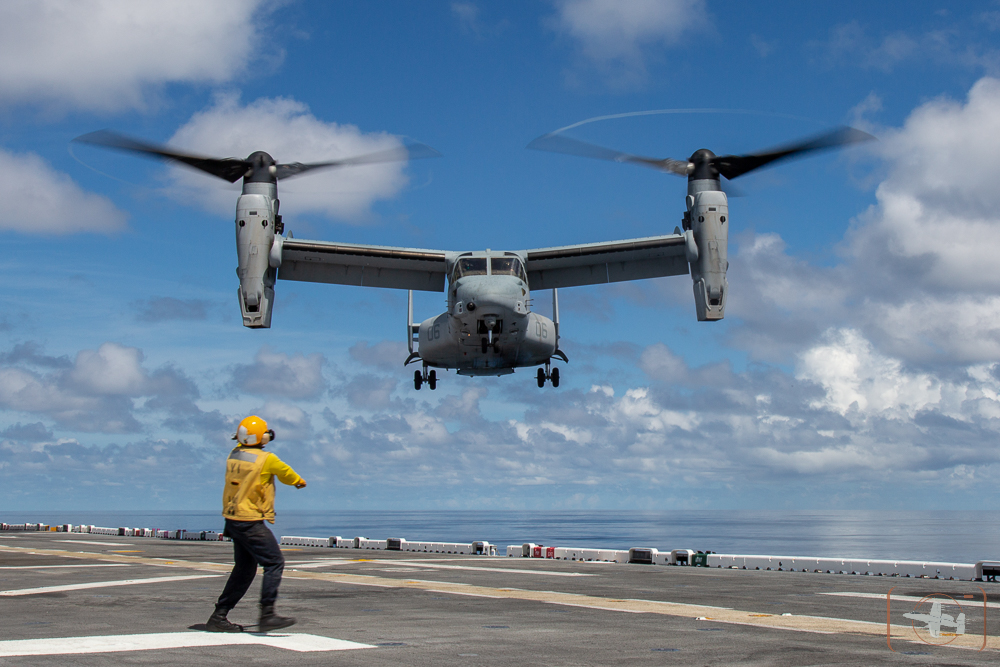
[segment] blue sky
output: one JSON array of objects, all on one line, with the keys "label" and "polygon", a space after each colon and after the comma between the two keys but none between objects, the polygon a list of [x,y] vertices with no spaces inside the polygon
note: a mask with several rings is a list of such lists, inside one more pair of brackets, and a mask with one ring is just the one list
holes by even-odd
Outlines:
[{"label": "blue sky", "polygon": [[[76,3],[8,3],[0,8],[0,188],[5,207],[0,324],[0,472],[6,491],[2,509],[214,508],[228,437],[241,417],[254,412],[273,422],[279,437],[273,448],[310,481],[307,491],[281,494],[285,508],[979,508],[997,499],[1000,416],[1000,273],[1000,190],[1000,3],[746,3],[691,0],[382,3],[138,3],[89,0]],[[229,156],[265,149],[281,161],[310,161],[359,152],[403,136],[433,145],[444,158],[329,172],[281,184],[285,226],[301,238],[447,249],[528,248],[669,233],[681,220],[684,180],[636,167],[524,150],[532,138],[586,118],[635,111],[696,108],[723,110],[633,117],[583,125],[572,136],[631,152],[682,159],[703,146],[720,153],[752,152],[846,123],[876,134],[878,143],[763,170],[737,182],[747,196],[731,199],[730,300],[724,323],[697,323],[688,278],[568,289],[560,294],[565,364],[561,388],[538,390],[529,371],[502,378],[443,377],[436,392],[414,392],[404,360],[405,292],[279,282],[271,330],[249,331],[240,325],[232,219],[238,188],[190,171],[82,146],[67,150],[71,138],[104,127],[205,154]],[[419,294],[417,319],[441,312],[444,295]],[[538,292],[534,307],[548,315],[550,294]]]}]

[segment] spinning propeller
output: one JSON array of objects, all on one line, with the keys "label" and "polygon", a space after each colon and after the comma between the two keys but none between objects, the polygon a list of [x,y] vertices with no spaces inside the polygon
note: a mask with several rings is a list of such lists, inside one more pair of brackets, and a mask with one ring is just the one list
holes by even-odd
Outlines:
[{"label": "spinning propeller", "polygon": [[242,178],[250,182],[274,183],[280,179],[287,179],[313,170],[358,165],[407,160],[440,156],[439,152],[427,145],[415,142],[402,145],[398,147],[342,159],[312,163],[302,163],[298,162],[279,164],[268,153],[261,151],[254,152],[245,159],[233,158],[214,158],[181,153],[169,148],[141,141],[106,130],[102,130],[77,137],[73,141],[153,156],[157,158],[177,161],[232,183]]},{"label": "spinning propeller", "polygon": [[688,160],[662,159],[639,156],[613,150],[571,138],[559,133],[550,133],[536,138],[526,148],[634,164],[682,176],[686,176],[693,180],[702,179],[718,179],[719,175],[729,179],[734,179],[773,162],[821,150],[872,140],[874,136],[850,127],[843,127],[793,144],[782,146],[760,153],[741,156],[733,155],[718,156],[708,149],[699,149]]}]

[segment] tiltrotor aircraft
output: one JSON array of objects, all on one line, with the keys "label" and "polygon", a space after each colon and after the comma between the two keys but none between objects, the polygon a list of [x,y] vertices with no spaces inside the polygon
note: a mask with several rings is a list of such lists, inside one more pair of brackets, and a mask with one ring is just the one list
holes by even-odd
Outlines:
[{"label": "tiltrotor aircraft", "polygon": [[[706,149],[697,150],[688,160],[659,159],[636,156],[588,144],[553,132],[530,143],[529,148],[632,163],[687,177],[688,183],[682,226],[669,235],[526,250],[445,251],[303,240],[284,235],[276,182],[312,170],[440,155],[422,143],[323,163],[278,163],[267,153],[258,151],[243,159],[193,156],[103,130],[79,137],[78,141],[180,162],[232,183],[243,178],[242,192],[237,201],[235,224],[239,277],[238,300],[246,328],[270,328],[276,279],[409,290],[406,339],[410,353],[404,364],[421,361],[423,369],[414,372],[414,387],[436,389],[438,369],[455,369],[461,376],[508,375],[516,368],[537,366],[537,385],[559,387],[559,369],[552,367],[552,359],[569,360],[559,346],[558,288],[691,274],[698,321],[723,320],[727,296],[728,201],[719,178],[733,179],[775,161],[810,152],[871,139],[870,135],[847,126],[807,140],[756,154],[718,156]],[[413,322],[412,290],[447,292],[448,311],[418,323]],[[531,311],[531,290],[552,290],[553,319]]]}]

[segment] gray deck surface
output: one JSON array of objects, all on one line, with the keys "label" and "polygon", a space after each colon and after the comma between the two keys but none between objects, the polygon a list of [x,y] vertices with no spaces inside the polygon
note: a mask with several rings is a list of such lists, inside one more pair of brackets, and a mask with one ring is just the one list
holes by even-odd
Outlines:
[{"label": "gray deck surface", "polygon": [[[277,611],[299,618],[298,624],[283,633],[306,634],[364,643],[373,649],[301,652],[267,645],[234,645],[145,650],[140,642],[127,652],[0,657],[0,665],[241,664],[293,662],[297,665],[463,664],[604,665],[777,665],[996,664],[1000,643],[991,636],[987,650],[977,652],[983,636],[982,586],[993,605],[1000,601],[1000,584],[808,573],[736,571],[732,570],[310,548],[285,548],[287,564]],[[195,633],[211,612],[231,563],[232,544],[59,533],[2,533],[0,541],[0,656],[15,640],[167,633]],[[895,586],[892,596],[974,595],[977,606],[967,606],[966,648],[933,646],[920,642],[914,632],[894,634],[892,652],[886,643],[886,593]],[[204,577],[179,580],[11,594],[25,589],[166,577]],[[259,580],[230,618],[236,622],[255,623]],[[910,627],[902,613],[912,612],[917,602],[904,600],[893,603],[892,624]],[[1000,636],[1000,608],[987,608],[986,631]],[[868,594],[875,597],[830,596],[831,592]]]}]

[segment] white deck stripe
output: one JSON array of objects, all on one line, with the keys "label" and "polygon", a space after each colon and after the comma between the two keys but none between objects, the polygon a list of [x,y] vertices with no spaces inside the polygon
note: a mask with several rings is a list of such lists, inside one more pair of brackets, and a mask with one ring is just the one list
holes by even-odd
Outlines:
[{"label": "white deck stripe", "polygon": [[137,546],[133,543],[128,543],[106,542],[98,541],[76,540],[51,540],[54,542],[77,544],[97,545],[104,546]]},{"label": "white deck stripe", "polygon": [[0,597],[18,596],[96,588],[123,586],[154,583],[161,583],[219,577],[223,575],[187,575],[183,576],[160,577],[152,578],[93,582],[65,585],[3,591],[0,591]]},{"label": "white deck stripe", "polygon": [[371,648],[375,646],[309,634],[276,634],[177,632],[148,634],[77,637],[0,641],[0,657],[83,654],[199,647],[234,645],[264,645],[299,652],[332,651]]},{"label": "white deck stripe", "polygon": [[114,563],[110,564],[76,564],[62,565],[8,566],[0,566],[0,570],[43,569],[72,568],[91,568],[114,567],[121,567],[130,566],[130,564],[124,563]]},{"label": "white deck stripe", "polygon": [[585,577],[596,576],[592,574],[571,572],[544,571],[525,569],[470,566],[448,565],[437,563],[427,563],[418,561],[391,559],[375,559],[351,560],[343,559],[331,560],[301,562],[293,564],[290,569],[302,570],[307,569],[316,569],[329,566],[360,563],[420,568],[483,571],[487,572],[516,573],[550,576],[577,577]]},{"label": "white deck stripe", "polygon": [[[972,599],[961,598],[959,593],[949,593],[942,591],[934,594],[936,596],[943,595],[950,595],[959,606],[975,607],[982,608],[984,604],[980,593],[973,593],[976,597]],[[857,592],[824,592],[819,594],[824,595],[873,599],[886,600],[886,594],[865,593]],[[891,600],[896,601],[919,602],[927,597],[891,594]],[[1000,608],[1000,603],[988,602],[985,604],[989,608]],[[934,599],[941,599],[943,604],[954,604],[949,600],[938,597]]]}]

